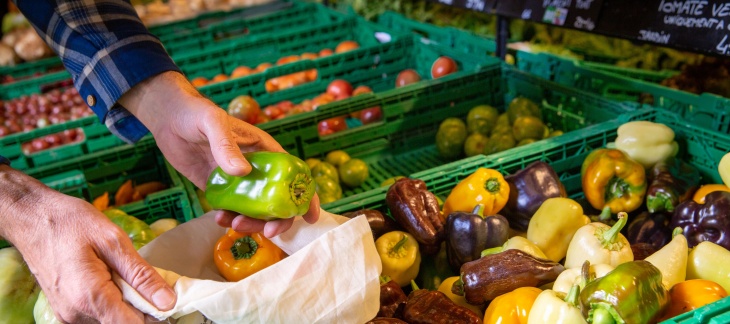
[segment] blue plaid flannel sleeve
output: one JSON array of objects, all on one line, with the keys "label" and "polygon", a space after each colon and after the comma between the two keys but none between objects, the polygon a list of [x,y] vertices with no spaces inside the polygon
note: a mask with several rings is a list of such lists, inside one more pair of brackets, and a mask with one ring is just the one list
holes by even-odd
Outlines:
[{"label": "blue plaid flannel sleeve", "polygon": [[82,97],[112,133],[129,143],[136,142],[149,132],[147,128],[126,109],[117,103],[118,99],[132,87],[150,77],[166,71],[180,71],[163,47],[158,38],[152,35],[142,23],[133,7],[128,1],[120,0],[32,0],[16,0],[17,6],[38,32],[51,46],[61,58],[65,67],[71,73],[75,85]]}]

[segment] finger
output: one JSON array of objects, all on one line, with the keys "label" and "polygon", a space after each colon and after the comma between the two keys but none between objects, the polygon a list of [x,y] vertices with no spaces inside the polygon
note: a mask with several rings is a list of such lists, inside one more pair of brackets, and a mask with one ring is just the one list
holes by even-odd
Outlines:
[{"label": "finger", "polygon": [[175,305],[177,297],[172,289],[153,267],[148,264],[134,249],[130,240],[122,240],[117,242],[117,247],[110,247],[97,251],[104,262],[144,298],[155,306],[158,310],[165,311],[170,310]]},{"label": "finger", "polygon": [[310,203],[310,207],[306,214],[302,216],[306,222],[310,224],[314,224],[319,218],[320,210],[320,202],[317,194],[315,193]]},{"label": "finger", "polygon": [[232,226],[232,222],[238,214],[230,211],[222,210],[217,210],[214,217],[217,224],[221,227],[227,228],[231,228]]},{"label": "finger", "polygon": [[231,123],[231,131],[237,135],[237,143],[241,146],[243,151],[257,151],[286,152],[283,148],[271,135],[257,127],[254,126],[237,119],[233,118],[233,120],[229,119]]},{"label": "finger", "polygon": [[239,232],[254,233],[262,232],[266,223],[265,221],[251,218],[244,216],[238,215],[240,216],[236,216],[232,222],[231,228],[235,231]]},{"label": "finger", "polygon": [[219,117],[222,113],[226,116],[216,118],[214,122],[206,123],[204,130],[209,141],[213,157],[217,164],[228,174],[236,176],[242,176],[246,175],[251,171],[251,167],[244,157],[230,129],[225,112],[216,112]]},{"label": "finger", "polygon": [[263,232],[267,238],[271,238],[277,236],[282,233],[288,230],[292,226],[294,218],[290,218],[286,219],[282,219],[278,220],[270,221],[266,223]]}]

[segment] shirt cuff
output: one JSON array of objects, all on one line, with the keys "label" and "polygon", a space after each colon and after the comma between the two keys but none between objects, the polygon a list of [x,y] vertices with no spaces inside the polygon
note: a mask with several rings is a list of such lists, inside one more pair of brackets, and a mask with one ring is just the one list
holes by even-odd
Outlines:
[{"label": "shirt cuff", "polygon": [[120,40],[108,48],[99,50],[93,58],[83,69],[81,74],[74,80],[79,93],[99,118],[113,133],[129,143],[136,142],[149,132],[145,126],[134,116],[117,102],[122,95],[139,83],[149,78],[164,72],[171,71],[181,72],[156,38],[148,34],[135,36]]}]

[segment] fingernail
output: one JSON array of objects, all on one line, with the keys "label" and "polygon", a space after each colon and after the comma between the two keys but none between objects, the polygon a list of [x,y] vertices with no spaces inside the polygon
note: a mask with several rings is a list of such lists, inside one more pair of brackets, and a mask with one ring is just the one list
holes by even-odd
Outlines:
[{"label": "fingernail", "polygon": [[167,287],[162,289],[161,289],[154,293],[152,297],[152,301],[158,309],[162,310],[166,310],[171,309],[177,299],[174,292],[171,288]]},{"label": "fingernail", "polygon": [[229,160],[230,164],[235,167],[243,167],[245,166],[245,162],[243,159],[239,158],[234,158]]}]

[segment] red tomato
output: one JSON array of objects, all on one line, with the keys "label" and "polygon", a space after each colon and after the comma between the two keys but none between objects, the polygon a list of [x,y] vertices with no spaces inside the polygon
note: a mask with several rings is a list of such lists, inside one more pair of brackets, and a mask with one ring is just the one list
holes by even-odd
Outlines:
[{"label": "red tomato", "polygon": [[341,131],[346,130],[347,126],[344,116],[338,116],[321,121],[318,125],[318,133],[322,136],[327,135]]},{"label": "red tomato", "polygon": [[440,56],[433,64],[431,70],[431,75],[433,79],[434,79],[456,72],[458,69],[456,62],[452,59],[445,56]]},{"label": "red tomato", "polygon": [[331,82],[328,86],[326,92],[332,95],[337,98],[338,97],[348,96],[348,97],[352,95],[353,91],[352,85],[348,82],[344,80],[339,79]]},{"label": "red tomato", "polygon": [[360,113],[358,118],[361,120],[364,125],[375,122],[380,121],[382,118],[382,111],[380,107],[370,107],[372,108],[363,109]]},{"label": "red tomato", "polygon": [[273,119],[277,119],[278,116],[286,114],[282,111],[282,109],[277,106],[269,106],[263,109],[263,111],[264,115],[273,120]]},{"label": "red tomato", "polygon": [[307,59],[312,60],[317,59],[319,56],[315,53],[304,53],[302,54],[301,54],[300,58],[303,60]]},{"label": "red tomato", "polygon": [[286,56],[279,59],[278,59],[276,63],[277,65],[281,65],[298,61],[299,59],[300,61],[300,57],[296,55],[289,55],[291,56]]},{"label": "red tomato", "polygon": [[228,110],[229,115],[237,118],[249,123],[254,124],[258,121],[261,114],[261,110],[258,103],[254,99],[249,96],[238,96],[229,103]]},{"label": "red tomato", "polygon": [[335,101],[335,96],[329,93],[325,93],[315,97],[312,101],[312,109],[317,109],[319,106],[327,104],[332,102]]},{"label": "red tomato", "polygon": [[352,96],[355,96],[366,93],[371,93],[373,92],[371,88],[367,86],[362,85],[355,88],[352,94]]},{"label": "red tomato", "polygon": [[344,41],[337,45],[335,49],[335,53],[340,53],[350,51],[359,48],[359,44],[357,42],[348,40],[349,41]]},{"label": "red tomato", "polygon": [[290,101],[286,100],[278,103],[275,105],[284,113],[286,113],[290,111],[294,106],[294,104]]},{"label": "red tomato", "polygon": [[272,64],[270,63],[261,63],[255,68],[254,72],[258,73],[262,72],[271,67],[272,67]]},{"label": "red tomato", "polygon": [[400,87],[420,81],[421,79],[420,75],[415,71],[411,69],[407,69],[399,73],[396,79],[396,88]]}]

